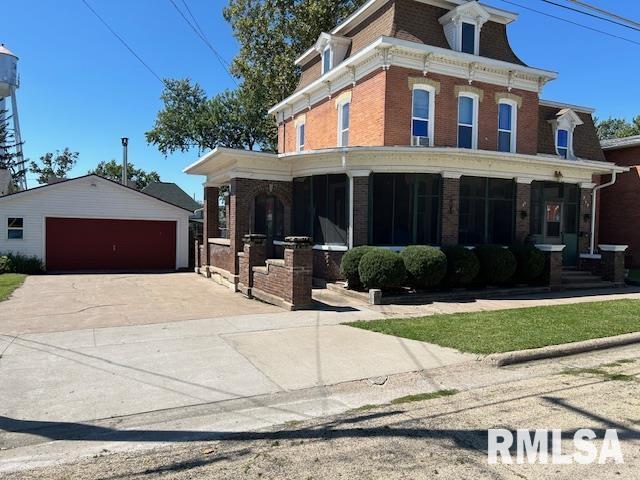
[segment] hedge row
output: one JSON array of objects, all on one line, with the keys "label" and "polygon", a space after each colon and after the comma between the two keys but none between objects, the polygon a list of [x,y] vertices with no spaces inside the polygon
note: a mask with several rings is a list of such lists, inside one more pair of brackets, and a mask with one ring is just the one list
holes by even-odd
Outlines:
[{"label": "hedge row", "polygon": [[36,257],[26,256],[19,254],[7,253],[9,254],[0,254],[0,274],[5,273],[17,273],[31,275],[40,274],[44,272],[44,267],[42,261]]},{"label": "hedge row", "polygon": [[408,246],[400,254],[384,248],[365,246],[356,247],[346,252],[342,259],[341,270],[350,289],[375,288],[386,290],[408,287],[419,289],[427,289],[436,287],[451,288],[491,285],[507,285],[513,283],[533,283],[540,279],[544,271],[545,261],[543,253],[533,246],[525,245],[516,245],[506,248],[496,245],[482,245],[472,250],[461,246],[439,248],[427,246]]}]

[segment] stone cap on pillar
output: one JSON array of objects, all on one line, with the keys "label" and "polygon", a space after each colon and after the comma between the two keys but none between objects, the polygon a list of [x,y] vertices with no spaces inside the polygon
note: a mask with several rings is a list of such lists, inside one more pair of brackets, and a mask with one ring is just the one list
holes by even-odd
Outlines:
[{"label": "stone cap on pillar", "polygon": [[617,245],[603,244],[598,245],[598,246],[601,251],[610,252],[624,252],[628,249],[628,245]]},{"label": "stone cap on pillar", "polygon": [[284,242],[284,247],[288,249],[311,249],[313,243],[311,238],[307,236],[286,236]]},{"label": "stone cap on pillar", "polygon": [[254,234],[245,234],[243,237],[243,242],[246,244],[255,245],[259,245],[265,243],[266,237],[266,235],[262,234],[258,234],[252,233]]},{"label": "stone cap on pillar", "polygon": [[565,249],[566,245],[548,244],[536,244],[535,247],[544,252],[561,252]]}]

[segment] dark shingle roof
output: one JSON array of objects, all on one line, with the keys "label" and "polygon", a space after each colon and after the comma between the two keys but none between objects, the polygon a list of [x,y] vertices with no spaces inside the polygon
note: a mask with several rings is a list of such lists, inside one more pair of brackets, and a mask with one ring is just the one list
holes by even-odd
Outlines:
[{"label": "dark shingle roof", "polygon": [[163,182],[153,182],[142,189],[142,192],[191,211],[195,211],[203,206],[197,202],[185,192],[175,183]]}]

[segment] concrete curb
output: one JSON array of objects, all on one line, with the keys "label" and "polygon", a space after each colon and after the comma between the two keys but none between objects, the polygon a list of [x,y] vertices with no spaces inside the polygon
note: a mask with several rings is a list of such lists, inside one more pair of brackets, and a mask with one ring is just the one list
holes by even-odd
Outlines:
[{"label": "concrete curb", "polygon": [[640,332],[632,333],[565,344],[549,346],[535,349],[517,351],[488,355],[478,359],[483,363],[499,367],[514,364],[522,363],[531,361],[572,355],[597,350],[618,347],[636,343],[640,343]]}]

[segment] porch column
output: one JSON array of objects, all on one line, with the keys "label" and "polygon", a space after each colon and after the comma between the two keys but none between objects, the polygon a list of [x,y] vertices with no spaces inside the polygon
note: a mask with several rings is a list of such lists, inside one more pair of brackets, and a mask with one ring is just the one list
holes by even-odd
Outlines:
[{"label": "porch column", "polygon": [[354,171],[349,173],[350,191],[350,229],[349,248],[357,246],[366,245],[369,243],[369,181],[370,171]]},{"label": "porch column", "polygon": [[585,253],[589,251],[590,245],[591,226],[592,198],[592,191],[595,186],[593,183],[580,183],[580,209],[578,226],[579,224],[579,236],[578,243],[579,253]]},{"label": "porch column", "polygon": [[460,182],[461,174],[450,172],[442,172],[443,187],[442,192],[441,217],[441,245],[446,246],[457,245],[459,241],[459,213],[460,191]]},{"label": "porch column", "polygon": [[530,233],[531,211],[531,185],[533,178],[519,177],[516,180],[516,204],[515,213],[516,217],[515,222],[515,243],[524,244]]},{"label": "porch column", "polygon": [[628,247],[627,245],[598,245],[601,252],[602,274],[603,280],[610,281],[618,285],[624,285],[625,281],[625,253]]},{"label": "porch column", "polygon": [[228,204],[229,206],[227,220],[228,235],[231,254],[233,258],[233,269],[230,273],[237,275],[239,266],[237,254],[243,251],[244,247],[243,239],[244,235],[250,233],[251,213],[252,211],[250,185],[248,185],[246,179],[235,178],[230,181]]},{"label": "porch column", "polygon": [[209,238],[215,238],[219,236],[219,213],[218,211],[219,187],[204,187],[204,204],[203,227],[203,236],[204,262],[202,266],[206,266],[210,264],[210,247]]}]

